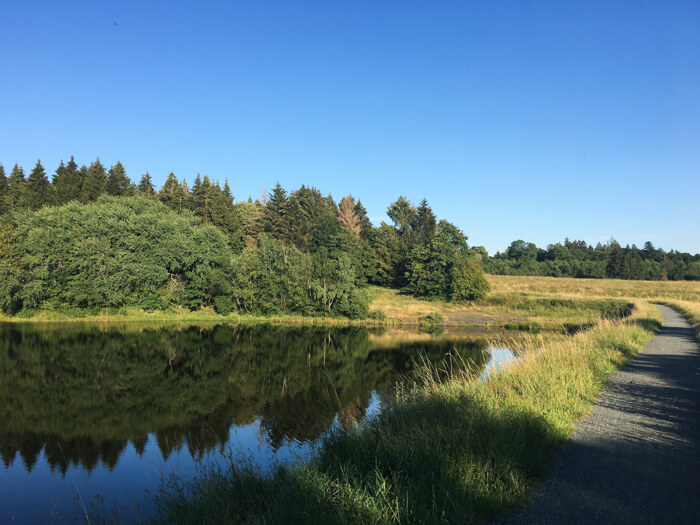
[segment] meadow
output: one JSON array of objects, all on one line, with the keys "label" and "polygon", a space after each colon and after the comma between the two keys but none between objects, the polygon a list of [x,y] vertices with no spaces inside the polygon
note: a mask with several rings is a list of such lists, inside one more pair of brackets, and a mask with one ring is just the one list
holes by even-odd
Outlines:
[{"label": "meadow", "polygon": [[[418,300],[386,290],[374,289],[371,311],[381,310],[390,322],[408,322],[431,313],[440,313],[447,323],[472,316],[521,318],[551,326],[577,323],[586,329],[567,335],[524,334],[518,337],[519,362],[485,382],[476,382],[469,373],[435,374],[436,364],[426,363],[421,379],[406,384],[397,394],[393,408],[360,427],[339,428],[326,438],[316,457],[310,463],[280,468],[271,473],[262,473],[244,462],[233,462],[229,470],[204,472],[193,482],[169,481],[157,501],[162,523],[212,523],[226,521],[254,523],[407,523],[484,523],[517,510],[546,478],[554,456],[570,436],[577,421],[586,416],[613,371],[619,369],[641,351],[662,323],[661,313],[651,303],[662,302],[683,310],[698,327],[700,308],[700,283],[654,282],[489,276],[492,292],[481,304],[463,305]],[[600,306],[630,304],[626,315],[606,316]],[[514,343],[508,332],[502,332],[503,345]]]}]

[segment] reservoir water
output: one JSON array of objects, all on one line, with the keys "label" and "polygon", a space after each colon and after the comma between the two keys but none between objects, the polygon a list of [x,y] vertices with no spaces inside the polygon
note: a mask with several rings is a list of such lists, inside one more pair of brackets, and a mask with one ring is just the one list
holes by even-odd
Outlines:
[{"label": "reservoir water", "polygon": [[244,460],[266,470],[278,462],[303,461],[309,457],[325,433],[335,425],[358,425],[385,407],[397,382],[414,377],[423,362],[448,363],[450,368],[466,366],[475,377],[487,373],[492,353],[486,341],[469,335],[434,335],[397,330],[387,331],[353,327],[339,328],[158,324],[91,325],[80,323],[12,324],[0,324],[0,523],[73,523],[86,515],[130,522],[153,515],[153,496],[170,475],[186,480],[208,466]]}]

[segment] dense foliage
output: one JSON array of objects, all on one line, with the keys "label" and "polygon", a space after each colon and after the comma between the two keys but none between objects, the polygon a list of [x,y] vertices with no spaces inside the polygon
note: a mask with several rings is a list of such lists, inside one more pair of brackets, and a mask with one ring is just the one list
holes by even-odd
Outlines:
[{"label": "dense foliage", "polygon": [[158,192],[147,172],[136,186],[129,178],[121,162],[107,170],[98,160],[79,169],[73,158],[66,164],[61,163],[50,183],[40,161],[26,179],[22,168],[16,165],[8,178],[0,165],[0,309],[8,314],[24,310],[73,307],[88,308],[135,306],[152,310],[181,304],[193,309],[211,305],[220,313],[331,315],[359,318],[367,316],[368,296],[364,287],[368,282],[403,289],[415,295],[460,300],[476,300],[489,289],[478,262],[464,263],[475,254],[467,246],[467,237],[454,225],[436,218],[425,199],[417,208],[402,196],[386,210],[392,222],[374,229],[361,202],[348,195],[338,202],[305,185],[289,194],[279,183],[259,200],[235,202],[227,180],[224,186],[198,174],[191,188],[172,173]]},{"label": "dense foliage", "polygon": [[567,238],[563,244],[550,244],[545,251],[531,243],[520,240],[512,242],[506,251],[484,259],[484,266],[487,272],[495,274],[514,275],[566,276],[571,277],[634,279],[641,280],[700,280],[700,254],[694,255],[655,248],[651,242],[646,242],[643,248],[639,249],[635,245],[622,247],[613,238],[605,245],[599,244],[594,247],[583,241],[569,241]]}]

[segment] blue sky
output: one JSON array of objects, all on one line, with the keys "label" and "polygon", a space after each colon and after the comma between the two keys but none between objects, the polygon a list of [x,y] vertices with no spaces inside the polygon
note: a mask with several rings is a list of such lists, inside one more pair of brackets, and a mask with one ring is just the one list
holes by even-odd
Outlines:
[{"label": "blue sky", "polygon": [[29,171],[39,157],[49,173],[73,154],[80,164],[99,158],[108,166],[120,159],[133,180],[148,170],[159,186],[171,170],[191,183],[197,172],[229,181],[237,200],[256,196],[279,181],[288,191],[307,183],[338,199],[349,193],[360,198],[374,219],[386,219],[385,208],[401,194],[416,202],[426,197],[436,213],[463,229],[473,244],[484,245],[490,253],[505,249],[512,240],[523,239],[543,246],[569,238],[604,243],[613,235],[621,244],[651,242],[660,247],[700,253],[700,2],[491,1],[461,2],[39,2],[6,0],[0,6],[0,161],[8,171],[16,162]]}]

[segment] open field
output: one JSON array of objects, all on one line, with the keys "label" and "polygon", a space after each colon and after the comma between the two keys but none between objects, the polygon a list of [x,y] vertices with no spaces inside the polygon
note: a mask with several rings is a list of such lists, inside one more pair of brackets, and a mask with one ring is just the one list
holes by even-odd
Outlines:
[{"label": "open field", "polygon": [[531,294],[553,296],[561,298],[632,298],[653,300],[686,301],[700,302],[700,281],[646,281],[611,279],[587,279],[523,276],[511,276],[489,275],[487,277],[492,288],[490,295],[517,294]]}]

